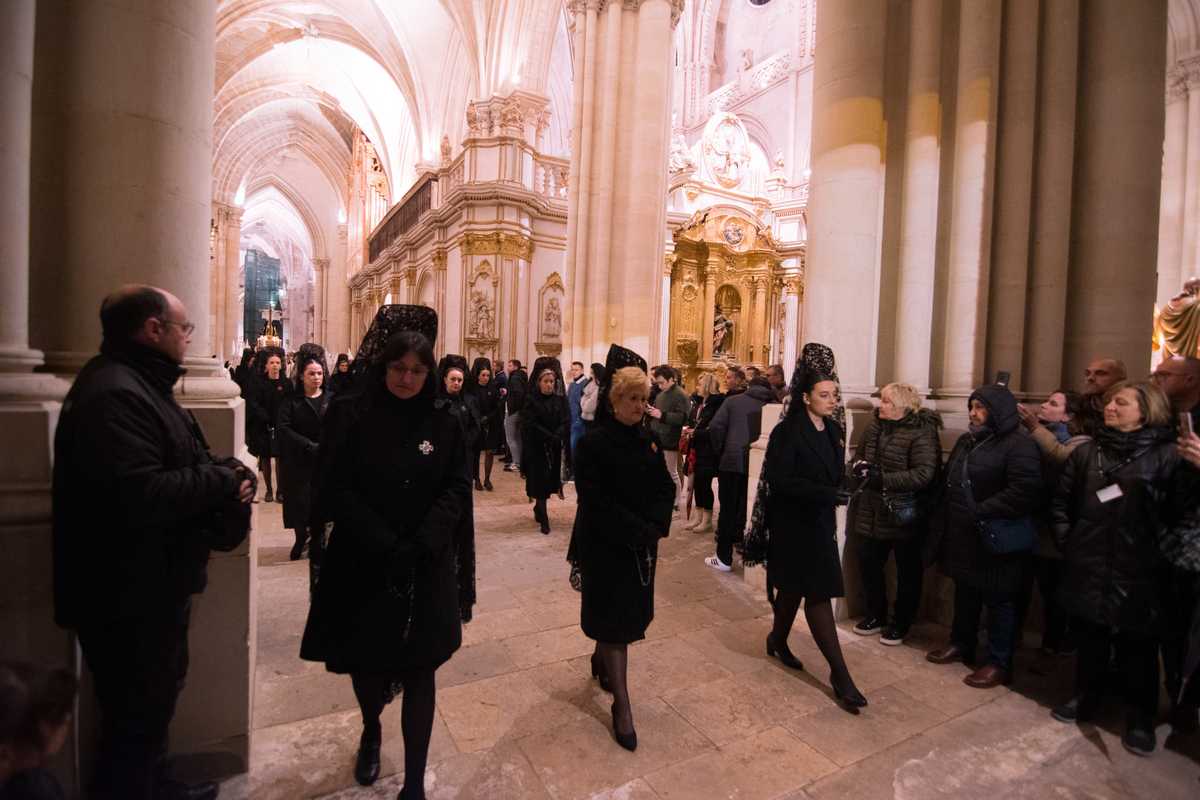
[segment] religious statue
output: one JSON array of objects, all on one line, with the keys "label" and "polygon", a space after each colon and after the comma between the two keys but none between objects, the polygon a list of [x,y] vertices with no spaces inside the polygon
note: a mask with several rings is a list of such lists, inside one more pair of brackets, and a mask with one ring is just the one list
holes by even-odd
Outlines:
[{"label": "religious statue", "polygon": [[466,118],[468,129],[468,137],[478,137],[481,133],[481,120],[473,102],[467,105],[466,114]]},{"label": "religious statue", "polygon": [[671,139],[670,172],[682,172],[686,170],[696,170],[696,161],[681,130],[676,129]]},{"label": "religious statue", "polygon": [[561,336],[561,311],[558,298],[551,297],[548,302],[544,315],[544,320],[543,337],[556,339]]},{"label": "religious statue", "polygon": [[471,313],[469,329],[469,336],[476,338],[490,338],[493,328],[493,312],[492,301],[484,291],[477,291],[472,294]]},{"label": "religious statue", "polygon": [[1164,308],[1159,311],[1155,319],[1154,334],[1154,349],[1161,349],[1163,360],[1175,356],[1200,356],[1200,292],[1200,280],[1194,277],[1185,282],[1182,291],[1170,299]]},{"label": "religious statue", "polygon": [[785,161],[783,153],[781,149],[779,149],[774,160],[775,169],[773,174],[777,176],[783,176],[785,173]]},{"label": "religious statue", "polygon": [[715,308],[715,313],[713,325],[713,355],[722,354],[726,352],[726,341],[732,346],[732,330],[735,324],[725,316],[719,304]]},{"label": "religious statue", "polygon": [[448,134],[444,134],[441,144],[441,167],[445,168],[450,166],[452,159],[452,146]]}]

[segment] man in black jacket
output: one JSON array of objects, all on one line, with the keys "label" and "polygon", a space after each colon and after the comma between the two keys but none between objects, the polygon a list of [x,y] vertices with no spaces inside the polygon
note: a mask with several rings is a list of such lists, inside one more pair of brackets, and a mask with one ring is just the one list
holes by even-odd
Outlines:
[{"label": "man in black jacket", "polygon": [[168,729],[188,666],[187,634],[192,596],[205,588],[207,563],[219,515],[248,522],[254,475],[234,462],[213,463],[195,419],[172,397],[193,325],[181,300],[152,286],[124,286],[104,300],[100,312],[104,336],[101,352],[82,369],[65,400],[56,433],[53,496],[53,561],[56,623],[74,630],[92,674],[101,712],[101,737],[87,797],[93,800],[215,799],[220,789],[216,783],[189,787],[167,777]]},{"label": "man in black jacket", "polygon": [[525,404],[527,380],[519,360],[511,360],[507,380],[505,432],[512,462],[504,467],[505,471],[520,472],[522,442],[521,437],[521,419]]}]

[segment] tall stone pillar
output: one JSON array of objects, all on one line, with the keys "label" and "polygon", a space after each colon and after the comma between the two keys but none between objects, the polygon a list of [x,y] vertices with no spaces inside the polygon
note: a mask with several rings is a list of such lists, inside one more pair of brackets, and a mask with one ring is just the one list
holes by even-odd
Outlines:
[{"label": "tall stone pillar", "polygon": [[[1071,249],[1064,362],[1064,376],[1079,376],[1090,359],[1103,356],[1123,359],[1131,376],[1145,375],[1149,371],[1153,300],[1155,296],[1162,153],[1165,111],[1162,92],[1165,76],[1167,13],[1166,4],[1132,4],[1118,0],[1091,0],[1080,7],[1079,88],[1076,123],[1088,135],[1076,137],[1074,196],[1071,223]],[[1121,207],[1121,225],[1113,225],[1111,211]]]},{"label": "tall stone pillar", "polygon": [[[1026,344],[1024,390],[1047,396],[1063,386],[1062,359],[1070,237],[1070,217],[1075,141],[1076,72],[1078,64],[1078,24],[1079,0],[1049,0],[1044,4],[1041,63],[1038,94],[1037,161],[1033,201],[1033,228],[1029,259],[1029,286],[1026,325],[1029,332]],[[1074,380],[1068,380],[1066,386],[1076,385]]]},{"label": "tall stone pillar", "polygon": [[[42,363],[42,353],[29,348],[29,241],[32,77],[34,72],[35,0],[3,0],[0,4],[0,168],[0,314],[0,451],[9,456],[0,460],[0,592],[0,657],[33,658],[56,664],[74,665],[76,650],[72,636],[54,624],[51,564],[51,519],[52,439],[68,383],[52,376],[31,372]],[[78,753],[74,739],[69,737],[61,753],[48,767],[68,791],[79,785]]]},{"label": "tall stone pillar", "polygon": [[327,283],[330,259],[313,259],[313,264],[315,276],[314,287],[314,341],[328,348],[327,327]]},{"label": "tall stone pillar", "polygon": [[715,318],[717,274],[722,262],[721,254],[710,251],[706,272],[705,295],[705,314],[701,328],[701,358],[703,363],[711,363],[713,358],[713,323]]},{"label": "tall stone pillar", "polygon": [[[33,208],[30,231],[39,244],[31,259],[31,339],[46,352],[46,371],[71,375],[96,353],[102,337],[98,313],[102,298],[123,283],[145,283],[161,287],[179,296],[195,325],[186,376],[176,388],[176,398],[194,411],[215,454],[248,457],[243,443],[244,405],[220,360],[209,358],[213,99],[215,70],[216,0],[98,0],[82,3],[47,0],[37,5],[34,87]],[[253,688],[255,632],[253,541],[230,554],[216,554],[210,563],[208,589],[193,604],[190,674],[171,729],[174,749],[226,753],[244,765],[248,760]],[[85,732],[94,720],[82,719],[78,724]]]},{"label": "tall stone pillar", "polygon": [[352,332],[351,303],[350,290],[347,281],[347,243],[348,229],[346,224],[338,225],[338,243],[335,247],[334,255],[327,270],[326,285],[326,343],[332,352],[346,352],[352,355],[356,352],[358,339]]},{"label": "tall stone pillar", "polygon": [[897,380],[913,384],[925,395],[929,392],[930,351],[934,296],[941,129],[941,101],[939,91],[941,72],[941,0],[914,0],[911,6],[908,101],[906,128],[901,244],[897,291],[896,342],[894,361]]},{"label": "tall stone pillar", "polygon": [[873,393],[872,325],[866,324],[862,299],[876,283],[876,267],[879,255],[880,169],[884,143],[882,104],[887,5],[885,0],[841,0],[820,5],[821,19],[816,29],[817,47],[821,52],[814,65],[812,155],[810,180],[808,262],[805,274],[806,310],[801,327],[803,341],[828,344],[836,353],[843,393]]},{"label": "tall stone pillar", "polygon": [[1183,241],[1187,162],[1188,126],[1188,96],[1185,73],[1177,67],[1168,74],[1166,84],[1165,132],[1164,138],[1160,206],[1157,303],[1161,307],[1180,290],[1183,280]]},{"label": "tall stone pillar", "polygon": [[638,3],[591,0],[571,3],[577,29],[584,28],[582,62],[575,71],[575,94],[584,98],[573,140],[581,142],[570,172],[579,178],[579,190],[570,192],[569,215],[577,219],[568,233],[568,281],[573,295],[572,352],[580,361],[601,360],[610,342],[618,341],[639,352],[649,353],[660,324],[661,285],[659,267],[665,240],[665,209],[670,101],[672,30],[683,7],[683,0],[642,0]]},{"label": "tall stone pillar", "polygon": [[1197,249],[1200,245],[1200,69],[1190,69],[1184,74],[1187,92],[1187,125],[1184,215],[1184,225],[1182,249],[1182,270],[1189,275],[1196,270],[1196,259]]},{"label": "tall stone pillar", "polygon": [[762,363],[764,368],[769,365],[765,358],[764,348],[766,329],[766,313],[767,277],[763,276],[753,279],[754,300],[751,362]]},{"label": "tall stone pillar", "polygon": [[[240,244],[241,236],[241,222],[245,210],[235,206],[226,207],[224,212],[225,248],[225,270],[223,306],[224,306],[223,329],[221,333],[221,340],[226,353],[232,351],[234,343],[238,341],[238,327],[243,318],[242,287],[243,283]],[[247,331],[242,338],[249,342],[255,331]]]},{"label": "tall stone pillar", "polygon": [[981,0],[961,6],[959,40],[955,148],[950,236],[950,273],[946,295],[945,336],[940,396],[966,398],[982,377],[987,303],[987,286],[990,264],[992,215],[991,211],[998,94],[1000,75],[1001,0]]},{"label": "tall stone pillar", "polygon": [[784,278],[785,299],[784,306],[785,334],[782,346],[782,361],[780,362],[789,378],[793,372],[799,351],[797,336],[800,326],[800,305],[802,288],[800,275],[789,275]]}]

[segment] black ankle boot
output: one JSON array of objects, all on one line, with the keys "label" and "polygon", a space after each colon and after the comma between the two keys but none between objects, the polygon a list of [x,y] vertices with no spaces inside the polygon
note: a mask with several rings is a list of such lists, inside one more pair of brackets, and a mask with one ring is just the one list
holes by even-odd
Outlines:
[{"label": "black ankle boot", "polygon": [[381,730],[371,731],[364,729],[361,739],[354,772],[356,780],[360,785],[367,786],[373,785],[380,773],[381,766],[380,762]]},{"label": "black ankle boot", "polygon": [[307,531],[297,530],[295,532],[296,540],[290,552],[289,558],[292,562],[298,560],[303,556],[303,551],[308,539]]}]

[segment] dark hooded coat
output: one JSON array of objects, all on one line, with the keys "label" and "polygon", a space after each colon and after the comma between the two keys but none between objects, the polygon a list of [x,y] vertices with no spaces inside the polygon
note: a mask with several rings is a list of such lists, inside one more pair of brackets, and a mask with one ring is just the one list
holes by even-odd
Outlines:
[{"label": "dark hooded coat", "polygon": [[879,465],[882,470],[882,490],[865,487],[857,493],[848,510],[848,529],[857,535],[872,539],[893,540],[924,535],[929,513],[907,527],[893,525],[882,493],[916,493],[930,512],[937,499],[937,483],[942,461],[939,430],[944,426],[938,414],[924,409],[909,413],[899,420],[883,419],[876,409],[856,447],[855,460]]},{"label": "dark hooded coat", "polygon": [[994,594],[1012,594],[1021,587],[1027,553],[992,554],[986,550],[974,519],[969,512],[962,480],[964,458],[968,460],[968,474],[979,519],[1017,519],[1035,514],[1042,487],[1040,450],[1034,440],[1020,427],[1016,399],[1006,387],[994,383],[977,389],[968,399],[980,401],[988,410],[988,420],[982,431],[963,433],[947,459],[940,511],[931,524],[927,551],[935,555],[939,570],[949,578]]},{"label": "dark hooded coat", "polygon": [[[1056,541],[1064,554],[1064,577],[1058,601],[1073,616],[1079,616],[1098,624],[1146,632],[1160,632],[1169,603],[1169,568],[1159,552],[1163,534],[1187,525],[1187,517],[1200,501],[1197,491],[1197,472],[1179,458],[1173,427],[1163,426],[1147,427],[1123,433],[1106,426],[1098,431],[1093,441],[1075,448],[1065,465],[1052,505]],[[1103,503],[1096,492],[1114,483],[1121,488],[1121,496]]]}]

